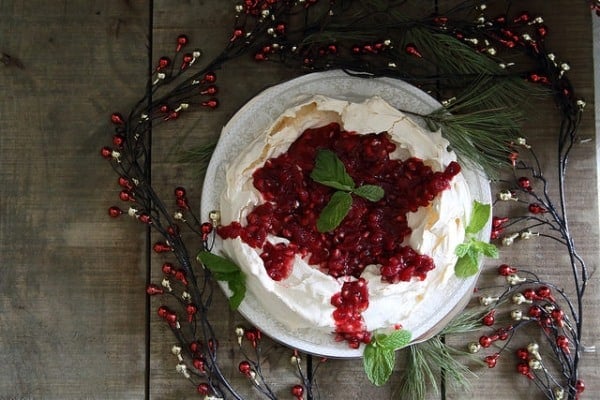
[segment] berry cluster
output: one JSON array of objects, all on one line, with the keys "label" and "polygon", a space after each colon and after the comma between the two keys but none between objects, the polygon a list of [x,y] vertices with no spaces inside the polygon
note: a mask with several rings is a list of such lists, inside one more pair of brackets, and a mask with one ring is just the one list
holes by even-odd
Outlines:
[{"label": "berry cluster", "polygon": [[[526,327],[539,329],[545,341],[541,343],[535,341],[514,350],[516,371],[530,380],[534,381],[549,398],[559,400],[570,398],[577,399],[585,387],[583,380],[579,379],[573,367],[574,358],[582,349],[579,341],[576,321],[571,320],[572,305],[562,290],[542,281],[533,273],[519,270],[512,266],[503,264],[498,267],[498,275],[504,279],[508,286],[503,293],[496,297],[485,295],[479,297],[480,304],[488,309],[481,319],[482,325],[490,327],[492,331],[479,337],[478,341],[469,344],[468,348],[471,353],[476,353],[483,349],[494,348],[493,352],[483,358],[489,368],[494,368],[504,352],[509,351],[509,344],[514,338],[517,332],[526,329]],[[563,305],[567,307],[568,313],[564,310]]]}]

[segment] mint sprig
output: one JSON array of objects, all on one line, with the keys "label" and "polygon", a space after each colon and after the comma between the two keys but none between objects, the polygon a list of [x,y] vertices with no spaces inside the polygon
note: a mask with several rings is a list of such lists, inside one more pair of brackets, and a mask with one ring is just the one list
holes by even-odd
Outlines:
[{"label": "mint sprig", "polygon": [[230,260],[207,251],[202,251],[197,255],[197,259],[207,268],[211,271],[216,280],[226,282],[232,294],[229,298],[229,304],[231,309],[234,310],[238,308],[242,301],[246,293],[245,276],[237,265]]},{"label": "mint sprig", "polygon": [[363,366],[369,380],[376,386],[382,386],[387,382],[394,368],[396,357],[396,350],[405,347],[410,343],[411,337],[411,332],[404,330],[397,330],[389,334],[382,334],[384,333],[375,334],[370,343],[365,348],[363,354]]},{"label": "mint sprig", "polygon": [[347,172],[343,163],[333,151],[325,149],[320,149],[317,153],[315,162],[315,166],[310,175],[313,180],[326,186],[336,189],[329,202],[322,211],[317,221],[317,228],[319,232],[329,232],[335,229],[340,224],[349,212],[352,205],[352,194],[362,197],[370,201],[376,202],[383,198],[384,194],[383,188],[375,185],[362,185],[357,187],[353,179]]},{"label": "mint sprig", "polygon": [[491,210],[491,205],[474,201],[470,221],[465,230],[466,236],[466,241],[455,248],[455,254],[459,257],[455,266],[455,274],[457,277],[464,278],[475,275],[478,271],[479,267],[479,262],[481,255],[491,258],[499,258],[498,250],[495,245],[475,239],[474,235],[483,229],[490,218]]}]

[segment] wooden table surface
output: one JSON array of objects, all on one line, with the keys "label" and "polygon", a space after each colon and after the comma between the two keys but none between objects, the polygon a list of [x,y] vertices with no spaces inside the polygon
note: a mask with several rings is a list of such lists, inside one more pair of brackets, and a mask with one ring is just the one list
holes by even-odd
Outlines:
[{"label": "wooden table surface", "polygon": [[[0,399],[200,399],[193,386],[175,371],[176,358],[170,353],[174,340],[167,326],[155,315],[155,303],[148,304],[145,289],[148,278],[159,278],[161,261],[150,252],[151,241],[141,225],[127,219],[109,219],[107,209],[118,201],[117,177],[98,151],[111,140],[110,114],[114,111],[125,113],[144,94],[148,64],[174,48],[174,39],[183,32],[210,58],[230,38],[233,2],[216,0],[174,1],[108,1],[0,1],[0,50],[4,57],[0,69]],[[594,125],[594,104],[591,15],[583,1],[559,0],[553,2],[533,1],[521,6],[542,15],[552,31],[547,45],[572,66],[569,74],[578,93],[588,104],[581,127],[582,139],[573,150],[567,182],[571,222],[575,240],[591,271],[595,271],[599,260],[596,135]],[[196,206],[200,203],[201,178],[193,166],[179,162],[178,154],[209,136],[215,137],[234,111],[265,87],[295,76],[295,72],[241,58],[218,71],[222,105],[214,112],[194,114],[153,134],[153,180],[160,192],[170,194],[175,186],[184,185]],[[456,391],[450,387],[429,399],[540,399],[534,385],[514,372],[514,367],[501,365],[494,369],[478,368],[471,392]],[[370,385],[363,374],[361,361],[329,360],[317,376],[321,398],[390,398],[398,378],[380,389]],[[216,327],[223,332],[223,359],[231,365],[225,369],[249,399],[258,397],[236,371],[233,329],[242,319],[227,309],[225,300],[219,293],[214,313],[223,313]],[[265,369],[281,399],[290,398],[289,389],[296,381],[289,363],[290,350],[266,340]],[[541,102],[538,115],[527,125],[527,133],[539,146],[545,163],[551,168],[557,119],[551,102]],[[566,273],[550,262],[556,255],[538,243],[502,253],[503,260],[544,267],[549,276],[559,280]],[[586,297],[584,345],[595,346],[600,336],[598,275],[593,273]],[[600,392],[600,366],[598,352],[583,353],[581,375],[587,386],[584,399],[597,399]],[[148,60],[147,44],[151,43],[154,60]]]}]

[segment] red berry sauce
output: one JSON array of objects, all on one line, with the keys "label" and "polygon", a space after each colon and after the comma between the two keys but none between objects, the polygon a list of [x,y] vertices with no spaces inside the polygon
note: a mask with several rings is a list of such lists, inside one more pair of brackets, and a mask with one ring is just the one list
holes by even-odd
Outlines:
[{"label": "red berry sauce", "polygon": [[358,348],[361,343],[369,343],[371,339],[371,335],[366,329],[362,316],[362,312],[368,308],[369,303],[367,281],[363,278],[359,278],[358,280],[345,282],[344,283],[340,292],[333,295],[331,299],[331,304],[336,308],[333,313],[333,317],[336,325],[336,340],[341,341],[346,340],[351,348]]},{"label": "red berry sauce", "polygon": [[[348,276],[359,278],[367,265],[380,265],[382,280],[392,284],[413,279],[425,280],[428,271],[435,267],[432,259],[401,243],[411,232],[407,222],[407,213],[427,206],[442,191],[449,188],[451,179],[460,172],[460,165],[452,161],[443,172],[435,172],[418,158],[404,160],[390,159],[389,155],[397,148],[387,133],[361,135],[341,130],[339,124],[332,123],[323,127],[306,130],[290,147],[287,152],[269,160],[253,173],[253,184],[262,195],[264,202],[248,214],[245,227],[238,222],[218,228],[218,234],[225,239],[239,237],[247,244],[262,251],[261,256],[270,277],[275,280],[285,280],[291,273],[295,255],[305,258],[311,265],[336,278]],[[365,184],[378,185],[384,189],[386,195],[376,203],[353,195],[353,203],[348,215],[334,231],[325,233],[317,232],[316,223],[322,209],[326,206],[335,190],[313,181],[310,177],[318,149],[329,149],[338,156],[358,187]],[[368,304],[367,281],[359,280],[345,283],[342,288],[360,292],[361,302],[341,301],[334,294],[332,301],[338,337],[349,341],[351,346],[370,339],[363,325],[361,314]],[[272,245],[265,241],[268,234],[289,239],[289,244]],[[351,287],[360,283],[359,290]]]}]

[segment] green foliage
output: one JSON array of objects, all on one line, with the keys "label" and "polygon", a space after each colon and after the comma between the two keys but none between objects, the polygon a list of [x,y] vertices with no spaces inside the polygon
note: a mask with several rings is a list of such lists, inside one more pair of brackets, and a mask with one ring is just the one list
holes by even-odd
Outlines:
[{"label": "green foliage", "polygon": [[197,171],[199,176],[204,174],[209,164],[211,158],[216,146],[217,142],[215,141],[209,141],[211,142],[204,143],[195,147],[185,151],[180,158],[179,162],[193,164]]},{"label": "green foliage", "polygon": [[481,328],[481,319],[487,310],[483,312],[463,312],[458,315],[444,328],[440,334],[424,342],[413,344],[405,350],[407,360],[406,371],[401,384],[395,391],[394,398],[400,399],[423,400],[429,391],[439,394],[440,383],[439,379],[442,374],[445,378],[445,383],[451,387],[461,390],[469,390],[469,378],[476,377],[475,373],[469,369],[468,362],[483,366],[484,362],[479,358],[470,353],[458,349],[447,344],[443,338],[452,335],[459,335],[475,331]]},{"label": "green foliage", "polygon": [[371,201],[379,201],[384,195],[384,189],[375,185],[363,185],[357,188],[355,182],[347,172],[344,165],[337,155],[331,151],[326,149],[322,149],[318,151],[315,162],[315,166],[311,174],[311,178],[315,181],[329,187],[336,189],[329,202],[321,212],[316,224],[319,232],[328,232],[333,230],[341,223],[348,213],[352,205],[352,193]]},{"label": "green foliage", "polygon": [[443,135],[450,143],[452,149],[458,154],[461,159],[470,163],[473,167],[482,169],[490,178],[496,178],[501,170],[510,165],[510,155],[512,151],[509,145],[517,141],[521,134],[521,124],[530,105],[524,104],[525,99],[531,99],[532,94],[543,93],[538,89],[534,89],[520,78],[512,77],[501,77],[481,75],[475,78],[453,101],[424,117],[429,126],[433,130],[441,129]]},{"label": "green foliage", "polygon": [[411,333],[405,330],[397,330],[387,334],[380,333],[374,335],[372,341],[365,347],[363,355],[363,365],[368,378],[375,386],[380,386],[386,383],[391,375],[395,364],[396,356],[396,350],[407,346],[411,339]]},{"label": "green foliage", "polygon": [[482,241],[478,240],[473,236],[484,228],[490,217],[491,213],[491,205],[474,201],[471,216],[468,225],[465,230],[466,236],[466,241],[455,248],[455,254],[459,257],[455,266],[455,272],[456,276],[463,278],[475,275],[478,271],[479,267],[479,260],[481,255],[492,258],[498,258],[498,250],[495,245]]},{"label": "green foliage", "polygon": [[230,260],[207,251],[202,251],[197,255],[197,259],[207,268],[211,271],[216,280],[226,282],[230,291],[232,292],[229,302],[230,308],[234,310],[237,309],[243,300],[246,292],[245,277],[237,265]]}]

